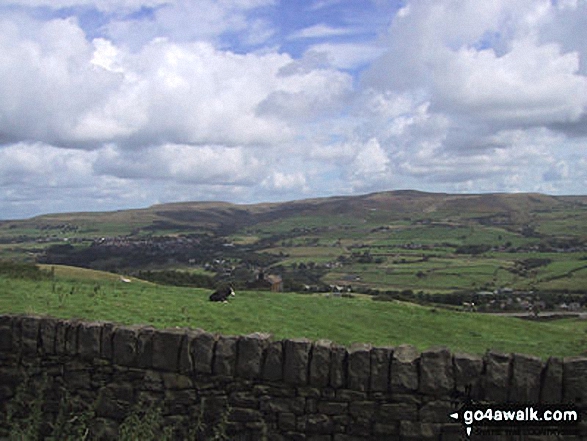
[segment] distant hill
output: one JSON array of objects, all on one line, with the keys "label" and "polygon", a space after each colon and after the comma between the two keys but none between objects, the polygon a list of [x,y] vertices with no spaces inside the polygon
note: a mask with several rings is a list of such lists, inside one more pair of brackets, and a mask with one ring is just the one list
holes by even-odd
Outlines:
[{"label": "distant hill", "polygon": [[48,230],[73,224],[89,233],[104,234],[112,232],[130,233],[129,228],[139,228],[155,231],[213,230],[226,233],[257,224],[302,216],[317,217],[337,217],[374,218],[392,221],[402,219],[458,220],[471,219],[482,223],[495,221],[511,228],[523,226],[542,213],[575,210],[587,210],[587,196],[552,196],[530,193],[508,194],[503,193],[487,194],[459,194],[429,193],[410,190],[400,190],[353,196],[343,196],[309,199],[277,203],[235,204],[224,202],[190,202],[159,204],[143,209],[134,209],[109,212],[92,212],[42,215],[29,219],[0,222],[0,229],[35,228],[43,227]]}]

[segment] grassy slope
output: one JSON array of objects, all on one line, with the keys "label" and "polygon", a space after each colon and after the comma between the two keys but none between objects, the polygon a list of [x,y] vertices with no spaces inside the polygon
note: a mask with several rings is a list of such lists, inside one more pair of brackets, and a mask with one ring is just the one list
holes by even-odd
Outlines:
[{"label": "grassy slope", "polygon": [[238,292],[236,298],[229,304],[216,304],[208,301],[209,290],[164,287],[136,281],[126,284],[106,273],[102,279],[99,272],[89,272],[56,267],[56,281],[31,281],[0,278],[0,312],[47,314],[59,317],[114,321],[127,324],[151,324],[158,327],[187,326],[227,334],[244,334],[257,331],[273,333],[276,338],[306,337],[311,339],[326,338],[342,344],[357,342],[367,342],[377,345],[396,345],[409,342],[422,349],[437,345],[445,345],[456,351],[482,353],[489,348],[506,352],[528,353],[546,357],[551,355],[564,356],[584,353],[587,343],[587,321],[565,320],[549,323],[536,323],[516,319],[438,310],[402,303],[376,302],[363,299],[331,299],[315,296],[261,292]]}]

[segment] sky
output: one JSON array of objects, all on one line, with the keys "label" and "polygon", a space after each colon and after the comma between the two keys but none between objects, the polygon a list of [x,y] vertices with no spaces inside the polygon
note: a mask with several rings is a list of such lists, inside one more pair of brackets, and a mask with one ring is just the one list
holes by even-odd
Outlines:
[{"label": "sky", "polygon": [[0,219],[14,219],[55,212],[100,211],[146,207],[157,203],[206,200],[252,203],[403,189],[450,193],[535,192],[550,194],[587,194],[587,0],[495,0],[488,2],[451,0],[0,0]]}]

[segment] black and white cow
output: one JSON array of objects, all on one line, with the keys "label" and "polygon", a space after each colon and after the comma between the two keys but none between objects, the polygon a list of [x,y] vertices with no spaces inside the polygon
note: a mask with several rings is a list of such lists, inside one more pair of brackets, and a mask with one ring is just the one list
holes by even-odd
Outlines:
[{"label": "black and white cow", "polygon": [[235,296],[235,292],[232,286],[231,287],[230,285],[223,288],[221,288],[215,291],[210,295],[209,299],[210,301],[219,302],[228,302],[228,298],[231,296]]}]

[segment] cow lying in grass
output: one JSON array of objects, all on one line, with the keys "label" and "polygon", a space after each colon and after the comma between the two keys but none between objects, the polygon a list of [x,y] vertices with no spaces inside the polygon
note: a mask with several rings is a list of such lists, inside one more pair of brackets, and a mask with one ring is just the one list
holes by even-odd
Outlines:
[{"label": "cow lying in grass", "polygon": [[209,299],[210,301],[227,303],[230,296],[235,296],[235,294],[234,290],[231,285],[226,287],[222,288],[215,291],[210,295]]}]

